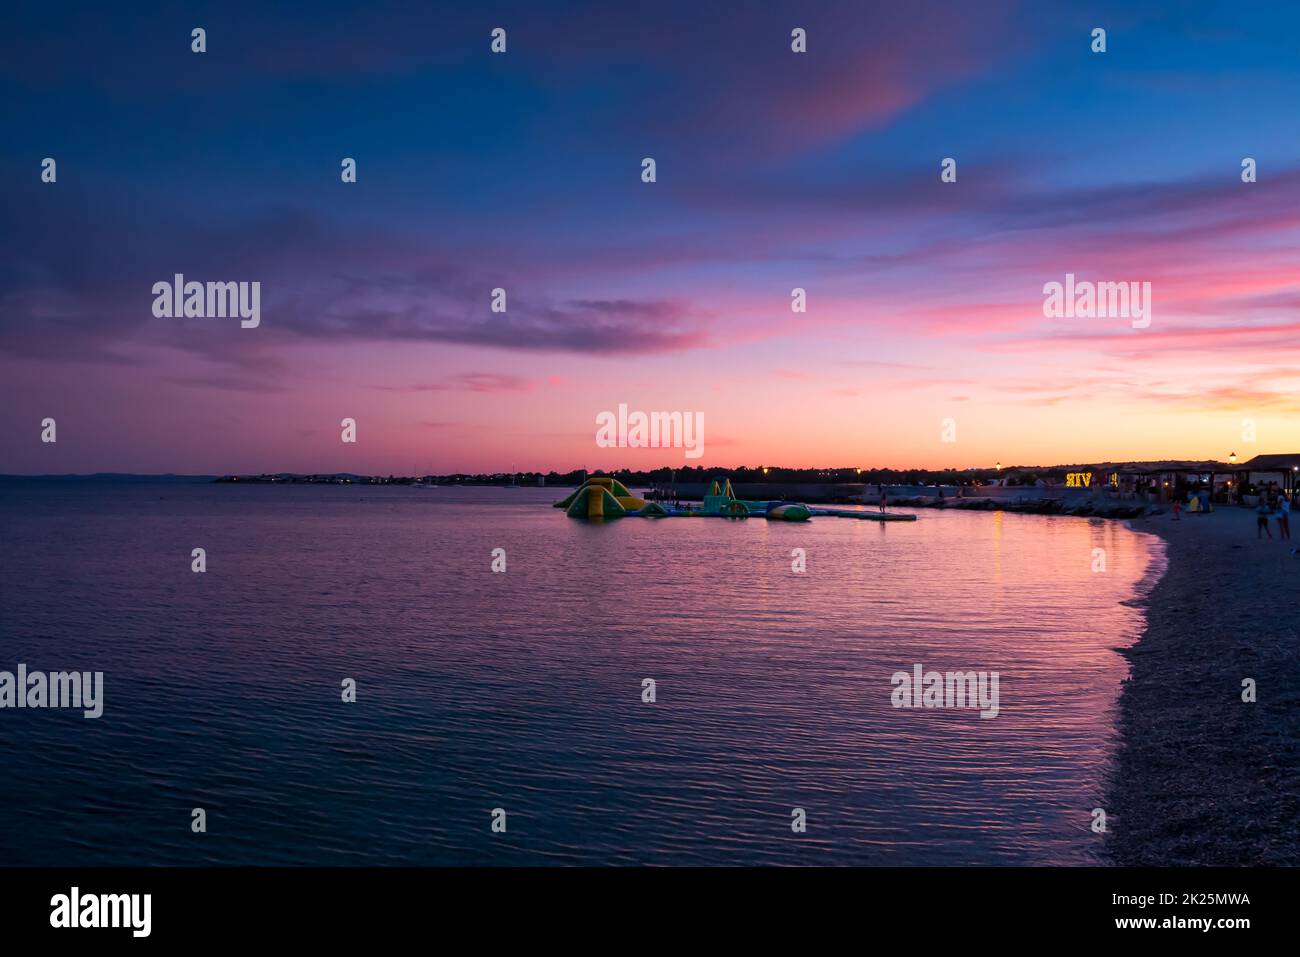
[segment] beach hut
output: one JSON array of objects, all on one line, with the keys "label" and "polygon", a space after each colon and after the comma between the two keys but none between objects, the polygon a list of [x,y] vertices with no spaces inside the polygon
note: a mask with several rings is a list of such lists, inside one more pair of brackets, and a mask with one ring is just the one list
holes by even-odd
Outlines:
[{"label": "beach hut", "polygon": [[1259,455],[1237,466],[1236,476],[1239,485],[1253,485],[1262,490],[1272,487],[1289,495],[1294,495],[1300,488],[1300,453],[1277,453]]}]

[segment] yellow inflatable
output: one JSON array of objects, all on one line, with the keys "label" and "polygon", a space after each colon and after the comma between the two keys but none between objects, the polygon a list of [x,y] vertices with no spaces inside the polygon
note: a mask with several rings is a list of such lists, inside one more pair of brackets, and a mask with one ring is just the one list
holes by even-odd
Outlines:
[{"label": "yellow inflatable", "polygon": [[615,479],[607,477],[591,478],[569,497],[554,505],[564,509],[570,517],[593,518],[619,517],[645,509],[647,504],[643,499],[633,496],[625,486]]}]

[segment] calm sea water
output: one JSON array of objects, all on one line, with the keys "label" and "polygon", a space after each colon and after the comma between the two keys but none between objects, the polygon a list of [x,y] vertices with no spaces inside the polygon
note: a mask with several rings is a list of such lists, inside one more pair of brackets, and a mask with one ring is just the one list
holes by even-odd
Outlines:
[{"label": "calm sea water", "polygon": [[[0,862],[12,864],[1020,864],[1097,862],[1100,839],[1088,829],[1116,744],[1112,719],[1126,666],[1113,649],[1132,643],[1142,622],[1130,601],[1162,567],[1158,541],[1109,521],[924,510],[916,523],[885,525],[824,517],[805,524],[697,519],[579,523],[546,506],[569,490],[271,486],[9,482],[0,485],[0,669],[104,671],[104,717],[49,710],[0,710]],[[998,671],[1001,714],[987,721],[972,710],[894,710],[890,675],[918,663],[938,671]],[[190,833],[193,807],[207,809],[208,834]],[[191,548],[207,549],[208,572],[191,573]],[[808,833],[791,833],[793,807],[807,809]],[[342,679],[357,680],[358,702],[340,702]],[[491,573],[491,550],[506,549],[507,573]],[[641,703],[644,677],[656,679],[657,703]],[[793,548],[806,550],[807,573],[791,572]],[[507,811],[505,834],[489,830],[495,807]],[[1092,572],[1095,548],[1105,549],[1107,572]]]}]

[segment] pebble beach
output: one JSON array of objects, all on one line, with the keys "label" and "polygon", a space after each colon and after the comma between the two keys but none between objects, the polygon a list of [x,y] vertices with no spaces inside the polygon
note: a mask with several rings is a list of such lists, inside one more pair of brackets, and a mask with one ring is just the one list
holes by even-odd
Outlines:
[{"label": "pebble beach", "polygon": [[[1300,555],[1291,553],[1296,543],[1280,539],[1276,520],[1269,523],[1273,539],[1257,539],[1255,514],[1246,508],[1220,508],[1211,514],[1174,517],[1168,512],[1132,520],[1134,530],[1158,535],[1167,545],[1167,570],[1142,601],[1148,623],[1139,641],[1124,651],[1132,671],[1121,692],[1119,726],[1121,741],[1107,803],[1109,855],[1117,865],[1300,865],[1295,829],[1300,817]],[[1243,702],[1244,680],[1254,679],[1256,701]]]}]

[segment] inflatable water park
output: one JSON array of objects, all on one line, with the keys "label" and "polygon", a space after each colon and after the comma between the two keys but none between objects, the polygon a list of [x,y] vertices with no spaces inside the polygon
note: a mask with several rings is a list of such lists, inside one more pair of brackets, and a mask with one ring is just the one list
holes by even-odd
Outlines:
[{"label": "inflatable water park", "polygon": [[689,503],[681,505],[646,500],[633,495],[621,482],[611,477],[596,477],[587,480],[580,488],[553,506],[564,509],[568,517],[584,519],[605,519],[631,516],[653,518],[682,517],[717,517],[737,519],[759,517],[775,521],[806,521],[815,516],[832,516],[877,521],[916,521],[916,515],[912,514],[812,507],[799,503],[783,501],[750,501],[737,498],[729,479],[714,479],[708,492],[698,506]]}]

